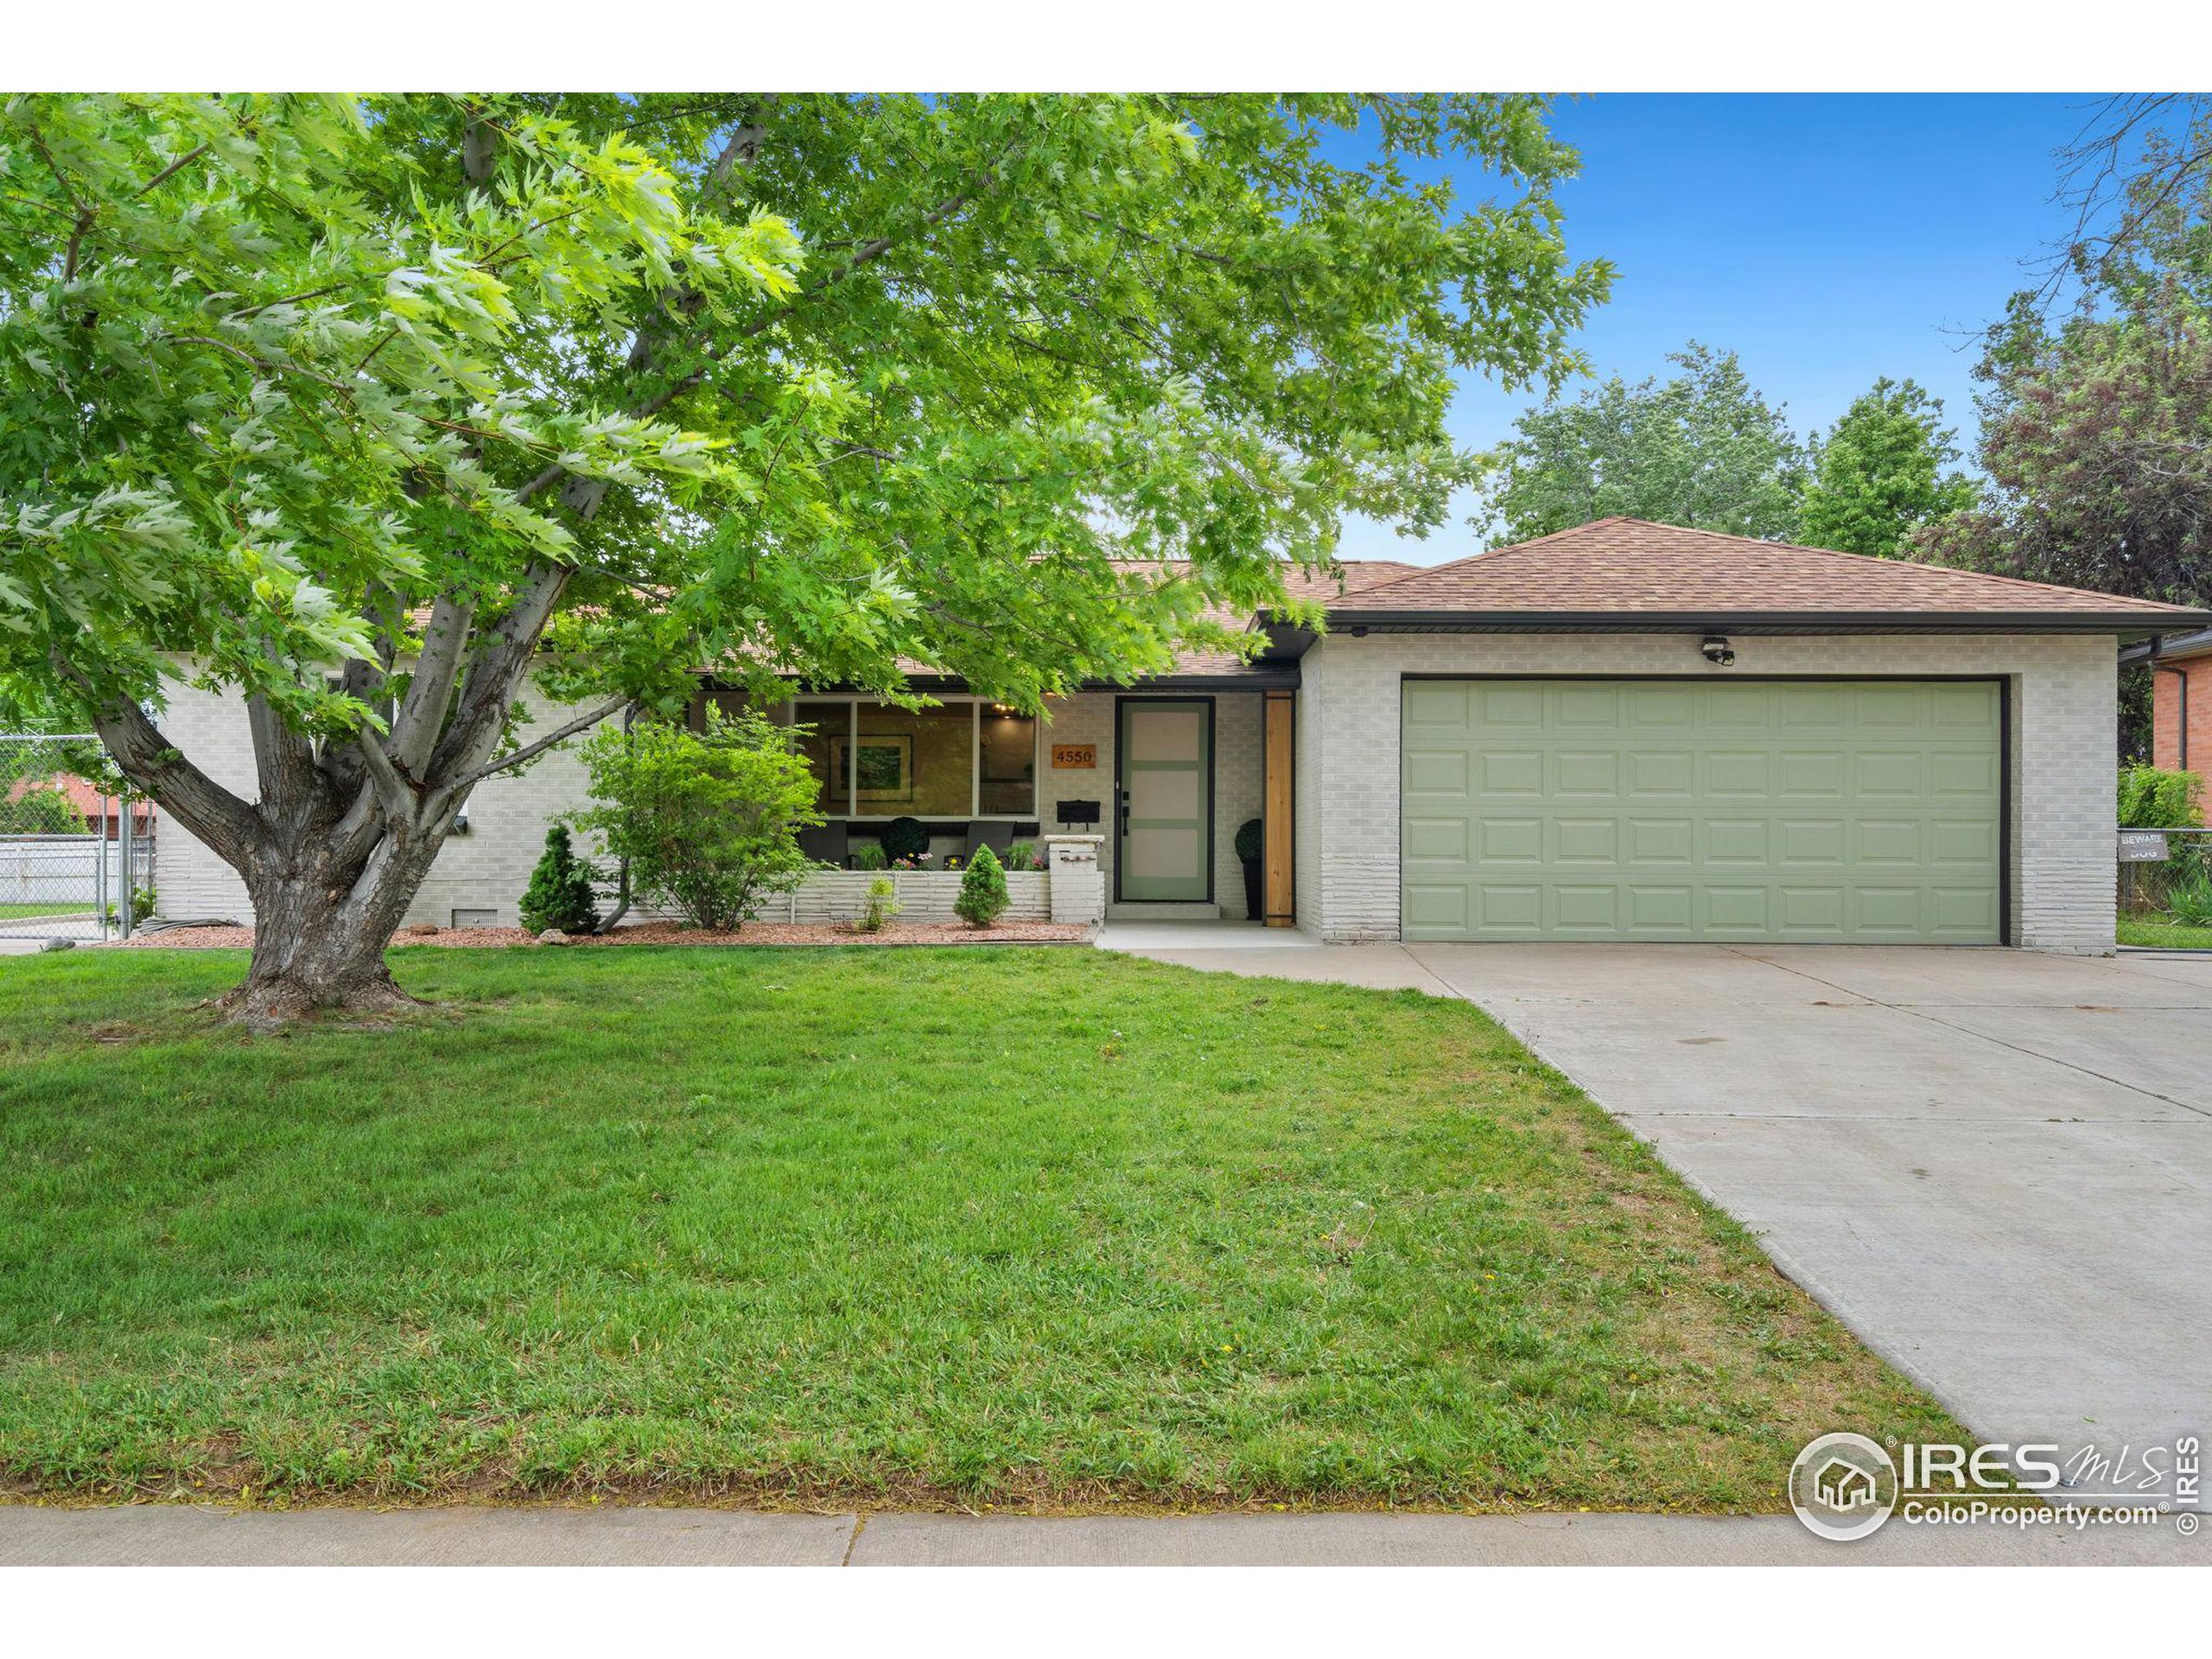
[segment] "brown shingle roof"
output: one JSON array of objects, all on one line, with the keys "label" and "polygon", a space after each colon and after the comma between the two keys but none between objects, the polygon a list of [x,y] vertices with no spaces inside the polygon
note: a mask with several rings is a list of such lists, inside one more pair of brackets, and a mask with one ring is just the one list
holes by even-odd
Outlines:
[{"label": "brown shingle roof", "polygon": [[1355,590],[1331,609],[1332,615],[1403,613],[1607,616],[1898,616],[1930,615],[2114,620],[2118,626],[2186,626],[2205,613],[2150,601],[1953,569],[1778,543],[1622,518],[1611,518]]}]

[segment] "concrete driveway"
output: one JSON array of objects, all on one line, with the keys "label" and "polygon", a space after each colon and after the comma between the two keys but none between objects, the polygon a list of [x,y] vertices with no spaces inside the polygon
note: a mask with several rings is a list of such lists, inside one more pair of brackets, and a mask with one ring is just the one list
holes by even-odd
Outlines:
[{"label": "concrete driveway", "polygon": [[1102,943],[1198,967],[1428,988],[1475,1001],[1611,1109],[1698,1188],[1756,1231],[1780,1265],[1986,1440],[2141,1447],[2212,1430],[2212,959],[2139,957],[2088,959],[1955,948],[1522,945],[1206,948],[1199,938],[1118,938],[1110,927]]}]

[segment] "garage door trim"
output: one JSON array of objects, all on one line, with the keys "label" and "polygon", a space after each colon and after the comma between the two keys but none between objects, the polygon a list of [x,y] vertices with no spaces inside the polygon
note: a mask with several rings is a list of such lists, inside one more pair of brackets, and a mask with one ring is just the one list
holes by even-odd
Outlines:
[{"label": "garage door trim", "polygon": [[[1402,777],[1404,686],[1409,682],[1534,682],[1584,680],[1617,682],[1758,683],[1771,683],[1898,682],[1907,683],[1986,683],[1995,687],[1998,707],[1998,940],[2000,946],[2015,946],[2013,906],[2013,831],[2016,806],[2013,774],[2013,697],[2010,676],[2003,673],[1896,673],[1837,671],[1799,674],[1734,674],[1725,672],[1636,673],[1599,670],[1569,670],[1559,671],[1495,671],[1401,672],[1398,689],[1400,766]],[[1403,938],[1404,880],[1401,851],[1400,931]],[[1403,806],[1400,810],[1400,835],[1403,834]]]}]

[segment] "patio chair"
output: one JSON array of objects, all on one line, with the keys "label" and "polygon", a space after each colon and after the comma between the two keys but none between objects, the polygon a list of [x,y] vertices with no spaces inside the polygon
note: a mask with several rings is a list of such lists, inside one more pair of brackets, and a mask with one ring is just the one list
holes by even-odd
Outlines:
[{"label": "patio chair", "polygon": [[986,845],[991,847],[995,854],[1002,855],[1015,839],[1014,824],[1006,822],[978,822],[969,825],[963,857],[964,862],[970,860],[980,848]]},{"label": "patio chair", "polygon": [[817,827],[799,831],[797,839],[799,849],[808,857],[841,869],[847,866],[849,855],[849,825],[842,821],[834,821]]}]

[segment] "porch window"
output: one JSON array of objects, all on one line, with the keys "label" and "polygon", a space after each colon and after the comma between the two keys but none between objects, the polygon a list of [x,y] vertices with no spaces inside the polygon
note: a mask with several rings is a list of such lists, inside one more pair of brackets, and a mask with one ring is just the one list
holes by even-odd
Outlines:
[{"label": "porch window", "polygon": [[850,815],[849,769],[846,763],[846,748],[850,732],[852,710],[849,701],[800,701],[791,708],[791,722],[809,728],[798,743],[821,788],[820,810],[830,817]]},{"label": "porch window", "polygon": [[918,709],[906,709],[867,699],[804,698],[789,706],[789,720],[812,728],[799,744],[822,789],[821,809],[827,817],[867,820],[909,816],[924,819],[1023,818],[1035,816],[1037,728],[1035,718],[983,701],[963,697]]}]

